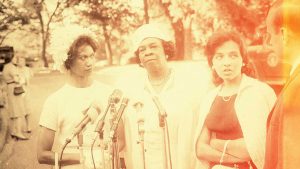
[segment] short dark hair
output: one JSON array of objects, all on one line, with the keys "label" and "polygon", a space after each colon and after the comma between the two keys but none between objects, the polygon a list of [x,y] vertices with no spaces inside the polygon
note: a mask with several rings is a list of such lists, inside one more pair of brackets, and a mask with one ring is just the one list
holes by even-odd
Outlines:
[{"label": "short dark hair", "polygon": [[96,51],[98,46],[95,40],[89,36],[85,35],[82,35],[77,38],[76,38],[70,47],[67,54],[68,56],[68,57],[64,63],[65,68],[68,70],[70,69],[71,65],[72,65],[74,60],[77,56],[78,54],[78,50],[81,46],[86,45],[87,45],[91,46],[94,51]]},{"label": "short dark hair", "polygon": [[[208,40],[207,44],[206,44],[204,52],[207,57],[208,64],[212,69],[212,61],[215,54],[217,48],[224,44],[225,42],[232,41],[236,43],[239,47],[239,49],[244,65],[241,70],[242,73],[244,73],[249,76],[253,76],[253,71],[249,66],[249,61],[247,51],[244,42],[238,32],[232,31],[221,31],[215,32]],[[223,81],[217,74],[213,69],[213,79],[215,84],[217,85],[222,83]]]},{"label": "short dark hair", "polygon": [[[167,41],[161,40],[165,55],[168,55],[168,60],[171,60],[175,55],[175,47],[173,42],[171,41]],[[137,62],[139,64],[141,64],[141,62],[139,58],[139,51],[138,48],[135,52],[136,63]]]},{"label": "short dark hair", "polygon": [[295,35],[299,36],[300,34],[300,22],[299,24],[300,16],[300,5],[297,3],[290,0],[278,0],[274,2],[270,8],[269,12],[268,13],[268,17],[270,14],[271,19],[271,23],[274,28],[275,28],[275,32],[278,33],[282,27],[284,27],[288,28],[288,30],[292,31],[294,34]]}]

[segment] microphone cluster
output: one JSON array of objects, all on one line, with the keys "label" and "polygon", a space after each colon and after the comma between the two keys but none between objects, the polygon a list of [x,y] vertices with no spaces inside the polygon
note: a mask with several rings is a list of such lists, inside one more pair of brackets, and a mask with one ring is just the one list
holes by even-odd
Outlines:
[{"label": "microphone cluster", "polygon": [[[108,99],[108,104],[104,113],[97,123],[97,124],[94,131],[100,133],[102,132],[105,122],[104,122],[108,112],[111,107],[117,105],[120,101],[122,102],[121,103],[119,108],[117,112],[116,113],[114,120],[113,118],[113,123],[110,129],[114,132],[117,128],[120,120],[124,111],[127,106],[129,99],[125,97],[124,96],[122,99],[122,96],[123,95],[121,90],[115,89]],[[91,104],[84,112],[85,116],[84,117],[75,127],[72,133],[71,137],[67,138],[66,141],[68,143],[84,129],[89,122],[94,123],[94,122],[100,114],[99,109],[98,109]]]}]

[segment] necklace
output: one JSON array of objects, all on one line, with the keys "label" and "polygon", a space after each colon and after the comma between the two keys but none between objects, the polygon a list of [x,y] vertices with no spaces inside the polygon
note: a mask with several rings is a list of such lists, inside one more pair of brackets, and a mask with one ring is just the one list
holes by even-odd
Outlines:
[{"label": "necklace", "polygon": [[230,101],[231,97],[232,96],[222,96],[223,101],[227,102]]}]

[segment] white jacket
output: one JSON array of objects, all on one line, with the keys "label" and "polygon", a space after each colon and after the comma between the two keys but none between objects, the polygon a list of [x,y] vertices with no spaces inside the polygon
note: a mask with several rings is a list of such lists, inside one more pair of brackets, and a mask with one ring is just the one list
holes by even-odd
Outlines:
[{"label": "white jacket", "polygon": [[[262,169],[264,164],[265,147],[266,133],[266,124],[269,113],[272,109],[276,100],[276,95],[272,88],[266,84],[243,74],[242,79],[234,105],[235,110],[242,130],[247,148],[250,156],[252,160],[258,169]],[[212,90],[204,100],[201,106],[200,111],[198,126],[196,131],[196,135],[195,144],[200,134],[203,125],[207,115],[209,112],[213,102],[218,93],[220,86]],[[203,169],[208,167],[207,162],[202,161],[198,160],[197,168]]]}]

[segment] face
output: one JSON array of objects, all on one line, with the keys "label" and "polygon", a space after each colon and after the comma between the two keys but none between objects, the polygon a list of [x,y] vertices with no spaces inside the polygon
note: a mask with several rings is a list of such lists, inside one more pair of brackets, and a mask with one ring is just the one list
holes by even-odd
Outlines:
[{"label": "face", "polygon": [[71,66],[71,71],[72,73],[82,77],[91,75],[92,72],[94,67],[95,59],[95,52],[94,52],[92,47],[88,45],[84,45],[78,48],[78,54],[75,59]]},{"label": "face", "polygon": [[224,80],[224,82],[229,82],[241,77],[241,70],[243,62],[242,56],[241,56],[238,44],[232,41],[227,41],[217,48],[212,60],[212,65],[218,76]]},{"label": "face", "polygon": [[156,38],[147,38],[143,40],[139,46],[138,51],[140,60],[142,65],[146,68],[153,65],[162,65],[166,64],[167,61],[163,46],[161,40]]},{"label": "face", "polygon": [[267,47],[272,51],[271,54],[279,59],[282,59],[283,55],[283,36],[281,32],[282,31],[276,31],[274,26],[272,22],[273,22],[272,13],[272,11],[270,11],[268,15],[266,20],[267,28],[266,43]]},{"label": "face", "polygon": [[22,67],[26,66],[26,63],[25,58],[21,57],[19,58],[18,59],[18,65]]}]

